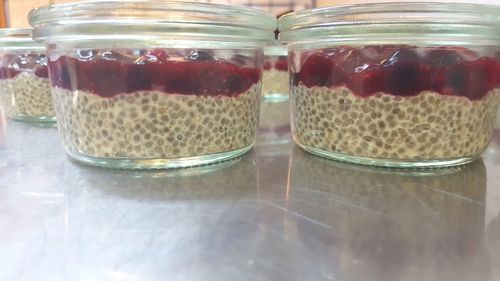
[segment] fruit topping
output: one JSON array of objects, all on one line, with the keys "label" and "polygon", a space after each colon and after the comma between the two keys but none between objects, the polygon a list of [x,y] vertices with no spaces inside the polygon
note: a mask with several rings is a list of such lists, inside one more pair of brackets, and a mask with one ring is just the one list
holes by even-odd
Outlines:
[{"label": "fruit topping", "polygon": [[293,84],[298,85],[301,81],[306,87],[321,86],[335,87],[342,86],[347,86],[357,95],[366,97],[379,92],[383,92],[398,96],[414,96],[423,91],[434,91],[445,95],[462,96],[473,100],[482,98],[487,92],[500,85],[500,63],[498,58],[488,57],[480,57],[473,51],[463,48],[455,47],[421,48],[395,45],[387,46],[368,46],[356,48],[348,47],[331,48],[302,54],[303,60],[300,71],[293,74]]}]

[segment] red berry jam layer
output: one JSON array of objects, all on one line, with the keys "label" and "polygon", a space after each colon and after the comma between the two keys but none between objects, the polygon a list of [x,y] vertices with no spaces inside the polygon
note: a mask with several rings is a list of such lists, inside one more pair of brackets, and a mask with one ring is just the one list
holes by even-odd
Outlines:
[{"label": "red berry jam layer", "polygon": [[380,92],[402,97],[415,96],[424,91],[431,91],[444,95],[466,97],[471,100],[477,100],[483,98],[487,93],[500,85],[500,58],[480,56],[473,51],[464,48],[454,47],[444,47],[430,48],[405,46],[388,45],[384,46],[346,47],[332,48],[297,54],[291,56],[301,55],[301,71],[294,71],[292,78],[293,86],[301,83],[309,88],[316,86],[333,88],[345,86],[351,90],[356,96],[368,97]]},{"label": "red berry jam layer", "polygon": [[274,68],[275,70],[284,71],[288,71],[288,58],[285,56],[280,56],[275,62],[271,60],[267,60],[264,65],[264,70],[270,70]]},{"label": "red berry jam layer", "polygon": [[42,78],[48,78],[48,70],[46,64],[46,56],[43,54],[5,54],[1,56],[0,79],[9,79],[14,78],[18,75],[23,72],[33,72],[37,77]]},{"label": "red berry jam layer", "polygon": [[62,56],[53,61],[49,61],[49,67],[53,86],[69,90],[85,90],[102,97],[111,97],[121,94],[129,94],[138,91],[154,91],[186,95],[207,96],[237,96],[248,91],[252,85],[259,83],[261,76],[261,70],[257,68],[241,67],[225,60],[218,60],[199,51],[196,56],[188,60],[170,59],[166,53],[160,51],[159,53],[151,53],[134,61],[126,60],[119,53],[107,52],[106,56],[87,58],[75,58],[67,56]]},{"label": "red berry jam layer", "polygon": [[[9,79],[14,78],[23,71],[17,69],[5,67],[0,67],[0,79]],[[34,75],[40,78],[48,78],[48,70],[47,66],[39,66],[34,69]]]},{"label": "red berry jam layer", "polygon": [[0,79],[8,79],[15,78],[19,73],[20,75],[21,71],[17,69],[5,67],[0,67]]}]

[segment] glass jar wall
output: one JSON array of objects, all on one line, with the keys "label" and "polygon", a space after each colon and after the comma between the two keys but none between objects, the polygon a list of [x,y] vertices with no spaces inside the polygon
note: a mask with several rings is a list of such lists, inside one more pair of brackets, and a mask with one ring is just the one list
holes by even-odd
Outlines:
[{"label": "glass jar wall", "polygon": [[[258,123],[262,73],[263,45],[273,39],[274,17],[258,10],[209,4],[160,1],[107,1],[56,5],[34,10],[30,15],[30,22],[35,28],[35,38],[46,43],[60,133],[68,153],[74,158],[92,164],[110,167],[135,168],[170,168],[212,163],[237,156],[249,150],[255,142],[255,133]],[[62,16],[65,20],[85,17],[86,25],[58,24]],[[259,24],[252,23],[251,18],[262,18]]]},{"label": "glass jar wall", "polygon": [[0,98],[7,114],[11,118],[18,120],[38,123],[43,122],[55,122],[55,116],[51,92],[50,83],[48,77],[47,62],[45,52],[45,48],[42,44],[32,41],[30,29],[0,29]]},{"label": "glass jar wall", "polygon": [[[492,6],[460,4],[416,3],[390,3],[357,5],[346,7],[320,9],[293,13],[280,19],[281,40],[289,45],[291,68],[291,100],[293,135],[297,144],[310,152],[330,158],[363,164],[400,167],[434,167],[466,163],[480,156],[491,140],[500,94],[500,80],[498,74],[500,63],[500,36],[498,32],[500,8]],[[468,24],[467,28],[456,21]]]},{"label": "glass jar wall", "polygon": [[263,73],[262,92],[263,98],[267,101],[280,101],[287,100],[289,96],[289,86],[288,63],[288,55],[286,46],[276,45],[265,46],[264,51],[264,60]]}]

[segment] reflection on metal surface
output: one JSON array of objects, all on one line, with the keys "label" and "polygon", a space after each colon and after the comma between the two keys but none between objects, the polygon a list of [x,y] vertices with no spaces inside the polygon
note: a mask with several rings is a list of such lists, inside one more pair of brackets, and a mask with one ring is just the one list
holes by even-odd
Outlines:
[{"label": "reflection on metal surface", "polygon": [[255,154],[252,150],[243,156],[232,160],[215,164],[189,168],[159,171],[136,171],[105,169],[74,163],[80,171],[74,180],[78,181],[83,186],[87,186],[92,189],[97,189],[108,196],[117,196],[134,200],[150,200],[154,201],[173,200],[207,200],[212,199],[224,200],[237,199],[244,193],[256,193],[257,187],[257,172]]},{"label": "reflection on metal surface", "polygon": [[[419,174],[387,173],[388,170],[359,167],[311,156],[296,148],[290,167],[291,195],[292,201],[288,205],[290,209],[307,217],[310,221],[302,220],[298,229],[304,244],[321,252],[322,261],[313,256],[306,258],[316,259],[325,274],[344,280],[488,280],[490,275],[489,262],[483,243],[486,187],[486,171],[482,159],[451,172],[431,174],[426,176]],[[329,231],[323,225],[331,226],[334,231]]]},{"label": "reflection on metal surface", "polygon": [[[76,280],[83,276],[88,280],[103,280],[107,278],[135,277],[139,280],[199,280],[215,274],[232,274],[230,270],[225,270],[215,265],[223,265],[226,260],[234,266],[241,263],[241,259],[244,255],[238,256],[239,252],[228,254],[240,243],[252,243],[244,237],[253,236],[255,225],[238,206],[248,204],[251,213],[253,204],[257,199],[258,179],[255,153],[251,152],[236,161],[220,163],[217,169],[206,170],[208,166],[191,168],[191,174],[168,174],[158,173],[102,169],[80,165],[73,166],[77,170],[62,176],[66,182],[70,176],[79,190],[68,190],[68,197],[66,201],[66,211],[68,215],[67,251],[73,254],[67,266],[78,270],[70,272],[70,277]],[[193,274],[201,278],[185,279]]]},{"label": "reflection on metal surface", "polygon": [[132,170],[110,169],[106,172],[102,171],[102,167],[90,166],[72,159],[71,160],[75,165],[80,166],[84,169],[91,169],[95,171],[95,173],[116,174],[122,174],[131,177],[139,179],[146,178],[171,178],[184,177],[195,176],[209,173],[220,170],[233,165],[249,155],[254,153],[251,151],[241,156],[224,161],[206,165],[188,167],[184,168],[170,169],[142,170]]},{"label": "reflection on metal surface", "polygon": [[288,100],[272,101],[268,100],[264,100],[261,104],[261,109],[259,131],[257,142],[255,149],[259,157],[257,157],[258,169],[265,172],[259,174],[259,178],[260,186],[268,187],[259,189],[259,197],[270,198],[282,198],[285,191],[284,186],[286,186],[287,181],[288,161],[290,152],[293,148],[293,142],[290,129],[289,106]]},{"label": "reflection on metal surface", "polygon": [[495,272],[495,277],[491,280],[500,280],[500,211],[495,219],[494,219],[488,224],[487,229],[486,237],[487,241],[487,246],[491,255],[491,263]]},{"label": "reflection on metal surface", "polygon": [[[487,180],[483,163],[479,161],[467,166],[430,172],[407,173],[400,170],[383,170],[345,164],[315,157],[294,148],[290,134],[286,143],[272,142],[279,135],[262,133],[253,151],[239,159],[214,165],[171,171],[127,171],[95,168],[70,161],[65,154],[55,129],[34,127],[24,123],[8,121],[7,144],[0,154],[0,280],[48,280],[55,281],[78,280],[204,280],[272,281],[276,280],[407,281],[488,281],[499,280],[499,250],[498,219],[489,219],[484,240],[485,190],[487,185],[488,217],[495,217],[500,209],[500,167],[485,157],[489,174]],[[277,120],[264,120],[263,124],[279,124]],[[288,114],[288,108],[278,109]]]}]

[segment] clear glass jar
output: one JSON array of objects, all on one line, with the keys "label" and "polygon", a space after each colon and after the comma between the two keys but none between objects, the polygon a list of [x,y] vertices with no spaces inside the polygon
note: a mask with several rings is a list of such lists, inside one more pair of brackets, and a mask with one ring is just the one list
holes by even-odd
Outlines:
[{"label": "clear glass jar", "polygon": [[494,132],[492,138],[492,142],[487,151],[490,155],[494,156],[493,162],[498,162],[500,159],[500,110],[497,114],[497,117],[495,125]]},{"label": "clear glass jar", "polygon": [[384,3],[335,7],[297,12],[285,16],[279,19],[280,41],[288,44],[291,67],[291,102],[293,135],[297,144],[309,152],[330,158],[362,164],[397,167],[434,167],[463,164],[479,157],[491,140],[500,94],[500,80],[498,74],[500,67],[500,7],[473,4],[417,3]]},{"label": "clear glass jar", "polygon": [[18,120],[32,122],[54,122],[55,118],[50,83],[48,76],[45,48],[43,45],[32,40],[30,29],[0,29],[0,99],[5,108],[6,113],[11,118]]},{"label": "clear glass jar", "polygon": [[499,107],[499,112],[497,114],[496,124],[495,127],[499,129],[500,129],[500,109]]},{"label": "clear glass jar", "polygon": [[[269,145],[291,143],[290,116],[289,104],[287,100],[280,102],[263,102],[261,105],[259,131],[258,142],[260,146]],[[268,152],[272,154],[274,152]]]},{"label": "clear glass jar", "polygon": [[55,5],[32,10],[28,19],[34,28],[34,38],[46,43],[60,134],[69,154],[80,161],[101,166],[127,168],[173,168],[212,163],[241,155],[253,146],[259,118],[263,52],[263,46],[273,41],[276,18],[260,10],[211,4],[158,1],[93,1]]},{"label": "clear glass jar", "polygon": [[262,94],[265,101],[281,101],[289,99],[289,86],[288,63],[288,54],[286,46],[278,45],[277,43],[264,48],[264,62],[263,71]]},{"label": "clear glass jar", "polygon": [[1,103],[0,104],[0,149],[4,148],[6,141],[6,118],[5,116],[3,107]]}]

